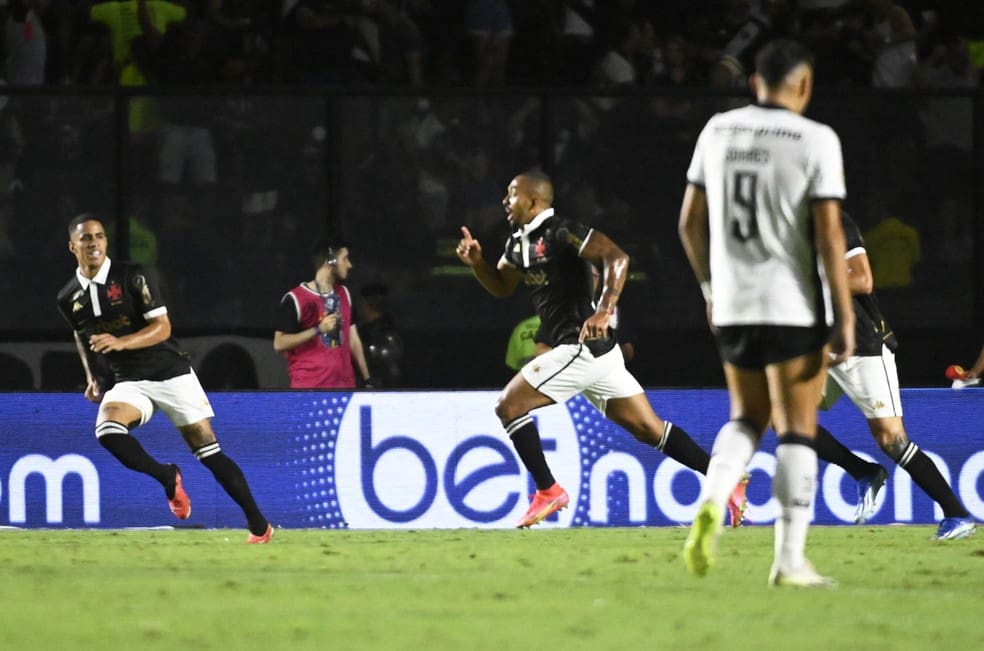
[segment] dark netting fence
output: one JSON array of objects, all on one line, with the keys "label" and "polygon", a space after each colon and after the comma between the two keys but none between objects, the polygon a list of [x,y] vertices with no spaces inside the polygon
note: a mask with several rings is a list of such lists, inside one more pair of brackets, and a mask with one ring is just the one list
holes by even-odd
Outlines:
[{"label": "dark netting fence", "polygon": [[[678,240],[675,224],[696,134],[711,114],[745,103],[747,98],[700,92],[595,96],[559,91],[521,93],[408,95],[307,92],[211,92],[205,95],[7,91],[0,99],[0,327],[5,341],[65,334],[52,297],[73,272],[65,225],[83,210],[100,214],[111,232],[111,256],[131,258],[155,269],[168,296],[173,320],[181,333],[270,335],[276,306],[286,289],[312,276],[307,255],[317,238],[327,235],[346,240],[351,249],[353,289],[381,280],[390,286],[390,307],[408,334],[410,355],[449,385],[485,376],[453,375],[439,359],[462,347],[499,371],[508,330],[530,313],[524,296],[503,303],[486,296],[453,254],[462,224],[478,237],[489,260],[497,259],[508,230],[500,201],[512,175],[538,165],[555,176],[558,211],[605,231],[633,256],[632,277],[622,303],[635,328],[658,343],[638,371],[653,384],[702,381],[657,367],[696,338],[706,344],[703,305]],[[864,231],[883,307],[898,329],[921,337],[964,328],[971,356],[980,344],[969,333],[983,331],[980,263],[982,148],[974,148],[984,123],[983,97],[973,94],[882,94],[858,90],[825,90],[816,97],[808,114],[835,127],[843,143],[849,198],[845,206]],[[713,365],[714,349],[699,356]]]}]

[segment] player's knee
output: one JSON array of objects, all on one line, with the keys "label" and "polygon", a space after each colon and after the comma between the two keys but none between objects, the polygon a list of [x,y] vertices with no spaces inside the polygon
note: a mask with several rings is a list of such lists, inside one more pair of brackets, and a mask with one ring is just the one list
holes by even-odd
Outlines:
[{"label": "player's knee", "polygon": [[105,444],[103,437],[110,435],[129,435],[129,428],[124,424],[114,421],[107,420],[97,424],[95,431],[95,435],[101,444]]},{"label": "player's knee", "polygon": [[522,415],[522,412],[515,407],[511,402],[504,397],[500,397],[497,401],[494,408],[495,414],[503,425],[505,425]]},{"label": "player's knee", "polygon": [[631,420],[618,423],[622,428],[627,430],[632,436],[641,442],[654,446],[659,444],[662,440],[663,436],[663,425],[659,423],[640,420]]},{"label": "player's knee", "polygon": [[187,445],[194,450],[213,443],[217,443],[216,437],[210,427],[204,426],[200,424],[187,425],[179,429]]},{"label": "player's knee", "polygon": [[875,438],[880,448],[893,460],[898,461],[910,443],[903,427],[886,429],[875,432]]}]

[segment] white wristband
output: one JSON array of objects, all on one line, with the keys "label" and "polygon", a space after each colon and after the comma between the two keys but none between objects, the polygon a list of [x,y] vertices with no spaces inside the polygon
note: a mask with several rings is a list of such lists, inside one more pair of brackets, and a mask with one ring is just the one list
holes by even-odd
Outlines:
[{"label": "white wristband", "polygon": [[712,300],[712,296],[711,285],[710,281],[704,281],[700,283],[700,287],[704,298],[706,302],[710,302]]}]

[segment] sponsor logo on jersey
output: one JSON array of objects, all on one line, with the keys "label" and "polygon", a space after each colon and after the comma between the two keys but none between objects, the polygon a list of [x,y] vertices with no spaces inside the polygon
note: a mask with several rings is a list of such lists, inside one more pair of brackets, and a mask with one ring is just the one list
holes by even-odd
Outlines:
[{"label": "sponsor logo on jersey", "polygon": [[112,321],[98,321],[93,334],[112,333],[126,327],[129,327],[132,323],[129,317],[125,315],[121,315]]},{"label": "sponsor logo on jersey", "polygon": [[545,271],[539,270],[537,271],[529,271],[524,274],[524,284],[527,286],[543,286],[548,284],[547,275]]}]

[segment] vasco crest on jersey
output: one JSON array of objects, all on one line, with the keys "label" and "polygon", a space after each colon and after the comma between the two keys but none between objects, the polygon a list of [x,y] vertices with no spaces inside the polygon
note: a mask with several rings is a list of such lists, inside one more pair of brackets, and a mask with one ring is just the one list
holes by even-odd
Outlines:
[{"label": "vasco crest on jersey", "polygon": [[117,305],[123,302],[123,291],[120,285],[114,281],[110,281],[107,286],[106,291],[107,297],[112,305]]},{"label": "vasco crest on jersey", "polygon": [[546,261],[547,255],[547,246],[543,236],[541,236],[534,245],[533,253],[535,261],[542,262]]}]

